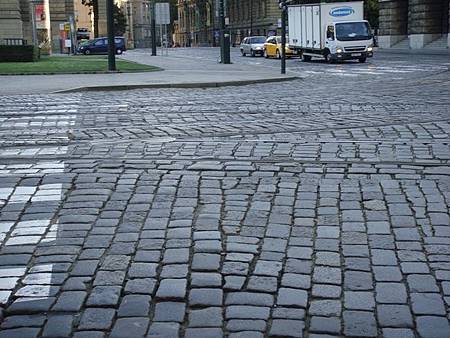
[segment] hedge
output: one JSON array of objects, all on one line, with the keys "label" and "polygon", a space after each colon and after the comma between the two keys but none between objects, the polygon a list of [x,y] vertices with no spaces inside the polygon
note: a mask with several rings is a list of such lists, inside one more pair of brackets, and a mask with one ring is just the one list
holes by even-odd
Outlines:
[{"label": "hedge", "polygon": [[40,56],[39,50],[36,46],[30,45],[0,45],[0,62],[30,62],[37,61]]}]

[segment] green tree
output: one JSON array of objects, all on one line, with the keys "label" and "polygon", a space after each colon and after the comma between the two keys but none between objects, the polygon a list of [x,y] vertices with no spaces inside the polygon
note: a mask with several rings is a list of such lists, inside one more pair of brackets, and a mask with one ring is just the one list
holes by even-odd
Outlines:
[{"label": "green tree", "polygon": [[114,5],[114,12],[113,10],[114,18],[114,31],[116,36],[122,36],[126,31],[127,24],[127,20],[126,16],[120,7],[116,5]]},{"label": "green tree", "polygon": [[364,6],[365,16],[366,20],[368,20],[372,28],[378,28],[379,26],[379,11],[378,0],[367,0],[365,1],[364,2]]},{"label": "green tree", "polygon": [[98,37],[99,33],[98,20],[98,0],[82,0],[82,4],[90,8],[92,12],[94,18],[93,19],[94,33],[94,37]]}]

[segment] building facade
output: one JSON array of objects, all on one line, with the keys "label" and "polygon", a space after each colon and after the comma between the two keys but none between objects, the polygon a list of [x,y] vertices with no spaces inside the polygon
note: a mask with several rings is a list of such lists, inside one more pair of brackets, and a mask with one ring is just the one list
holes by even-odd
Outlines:
[{"label": "building facade", "polygon": [[450,44],[450,14],[450,0],[379,0],[379,21],[380,25],[379,30],[379,41],[380,47],[389,48],[399,46],[405,48],[410,48],[414,49],[426,47],[433,48],[449,48]]},{"label": "building facade", "polygon": [[[218,13],[218,0],[178,0],[177,6],[178,12],[178,19],[174,36],[175,43],[181,46],[213,46],[219,44],[219,21],[217,17]],[[278,21],[280,17],[280,11],[278,5],[278,0],[226,0],[226,6],[227,28],[231,35],[231,42],[238,45],[245,36],[254,35],[263,35],[276,34],[278,29]]]},{"label": "building facade", "polygon": [[232,43],[239,44],[242,39],[247,36],[258,35],[264,36],[273,35],[278,35],[280,32],[278,21],[279,22],[281,16],[281,12],[278,4],[278,0],[227,0],[227,10],[230,22],[229,28],[231,36]]},{"label": "building facade", "polygon": [[177,0],[177,7],[178,19],[174,24],[174,44],[178,46],[208,46],[217,44],[218,38],[215,10],[216,5],[215,4],[216,0]]},{"label": "building facade", "polygon": [[89,38],[94,38],[93,15],[90,8],[82,4],[81,0],[76,0],[78,1],[74,1],[74,8],[75,20],[77,29],[79,29],[88,30],[89,34]]},{"label": "building facade", "polygon": [[37,43],[46,50],[55,52],[59,52],[63,50],[64,28],[64,24],[70,21],[71,15],[75,22],[86,28],[91,29],[89,9],[81,5],[81,0],[0,0],[0,44],[6,39],[25,39],[30,45],[33,41],[33,36],[32,21],[35,21]]},{"label": "building facade", "polygon": [[[115,0],[116,4],[120,7],[127,19],[127,24],[126,31],[124,35],[127,41],[129,48],[147,48],[151,47],[151,30],[152,8],[152,0]],[[156,27],[156,36],[157,42],[159,45],[160,35],[159,27]],[[99,30],[106,33],[106,20],[103,27]],[[101,9],[106,13],[106,8]],[[167,30],[170,36],[170,29]]]}]

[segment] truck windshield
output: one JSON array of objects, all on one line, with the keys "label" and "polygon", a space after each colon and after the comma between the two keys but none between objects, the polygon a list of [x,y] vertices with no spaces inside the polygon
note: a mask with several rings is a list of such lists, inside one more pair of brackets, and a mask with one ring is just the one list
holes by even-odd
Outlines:
[{"label": "truck windshield", "polygon": [[369,26],[367,22],[354,22],[350,23],[340,23],[336,24],[336,36],[337,40],[343,41],[364,40],[368,40],[372,38],[370,32]]}]

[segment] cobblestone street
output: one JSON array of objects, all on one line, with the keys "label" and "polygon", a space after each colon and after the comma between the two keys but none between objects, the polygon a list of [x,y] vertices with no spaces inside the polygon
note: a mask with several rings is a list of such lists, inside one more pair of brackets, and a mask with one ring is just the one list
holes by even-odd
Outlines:
[{"label": "cobblestone street", "polygon": [[[296,59],[288,60],[288,70],[303,75],[304,79],[274,84],[203,89],[163,89],[65,94],[0,96],[0,310],[0,338],[64,337],[83,338],[196,337],[200,338],[321,337],[450,338],[450,62],[448,56],[380,54],[366,64],[352,63],[329,65],[321,61],[303,63]],[[178,55],[201,60],[217,58],[217,49],[178,50]],[[235,50],[232,62],[279,67],[278,61],[238,56]],[[129,58],[147,58],[148,51],[134,51]]]}]

